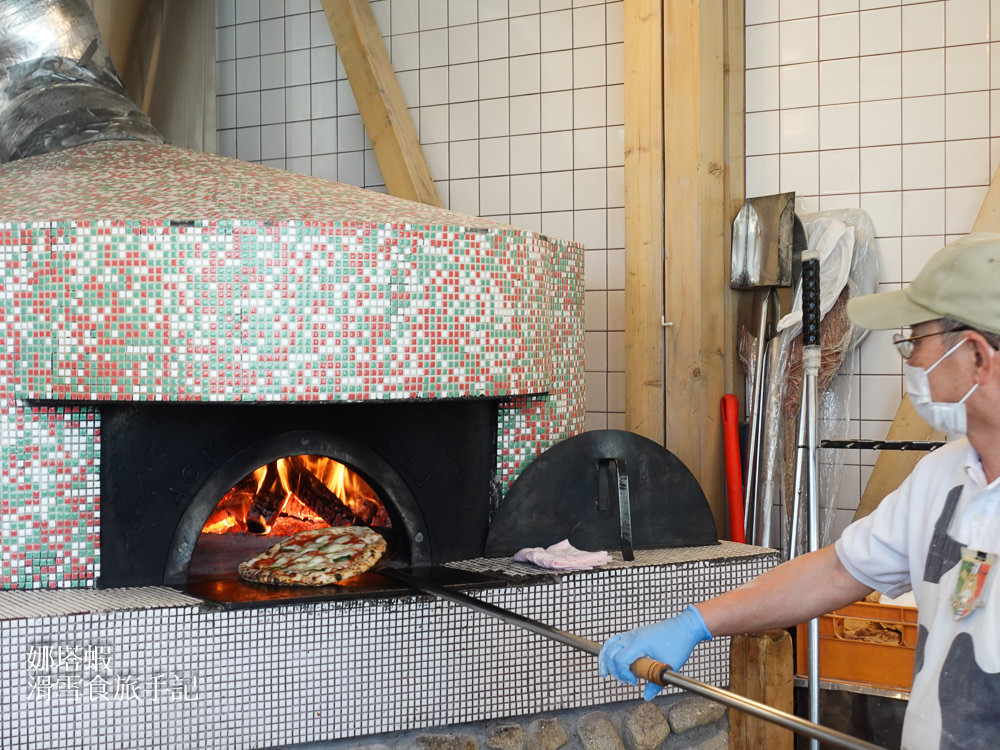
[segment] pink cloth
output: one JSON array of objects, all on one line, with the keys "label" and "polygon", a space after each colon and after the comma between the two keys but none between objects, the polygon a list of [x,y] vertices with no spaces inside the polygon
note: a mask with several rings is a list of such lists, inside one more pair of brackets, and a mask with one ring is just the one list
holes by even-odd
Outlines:
[{"label": "pink cloth", "polygon": [[517,562],[529,562],[544,568],[559,570],[587,570],[611,562],[612,558],[609,553],[605,551],[587,552],[576,549],[566,539],[547,548],[537,547],[519,550],[512,558]]}]

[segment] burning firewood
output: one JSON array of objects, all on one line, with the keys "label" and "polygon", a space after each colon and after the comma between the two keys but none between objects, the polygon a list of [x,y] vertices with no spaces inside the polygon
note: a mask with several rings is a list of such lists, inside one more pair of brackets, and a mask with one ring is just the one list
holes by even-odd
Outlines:
[{"label": "burning firewood", "polygon": [[233,487],[223,498],[205,523],[203,532],[221,534],[233,531],[242,532],[246,530],[246,518],[247,512],[253,502],[257,489],[258,481],[254,475],[250,474]]},{"label": "burning firewood", "polygon": [[287,498],[287,494],[275,463],[269,463],[266,468],[265,476],[250,508],[247,513],[246,522],[247,531],[256,534],[266,534],[274,524]]},{"label": "burning firewood", "polygon": [[344,502],[305,466],[294,460],[289,470],[289,482],[299,500],[332,526],[370,524],[376,509],[370,501],[365,503],[365,507],[360,511],[355,511]]}]

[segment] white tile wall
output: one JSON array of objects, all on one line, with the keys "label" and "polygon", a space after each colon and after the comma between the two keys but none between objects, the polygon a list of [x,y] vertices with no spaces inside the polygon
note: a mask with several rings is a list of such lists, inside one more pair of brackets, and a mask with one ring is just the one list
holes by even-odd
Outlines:
[{"label": "white tile wall", "polygon": [[[937,248],[970,230],[1000,157],[1000,50],[1000,0],[755,0],[746,3],[746,187],[748,196],[795,190],[799,211],[858,206],[872,215],[882,262],[881,288],[890,289],[910,281]],[[852,401],[852,435],[884,439],[902,394],[900,360],[888,344],[888,334],[876,333],[863,344]],[[838,495],[837,534],[851,517],[877,456],[868,452],[848,456]]]},{"label": "white tile wall", "polygon": [[[624,223],[623,0],[370,0],[375,16],[444,206],[582,242],[586,249],[587,429],[624,427]],[[217,149],[223,154],[378,190],[385,189],[319,0],[216,0],[219,132]]]},{"label": "white tile wall", "polygon": [[[882,284],[886,289],[910,281],[935,248],[970,229],[1000,156],[1000,52],[1000,0],[755,0],[746,4],[746,195],[795,190],[800,211],[845,207],[862,207],[873,217],[883,261]],[[578,240],[586,246],[587,428],[624,427],[623,1],[615,0],[372,0],[372,6],[444,205],[451,208]],[[385,190],[319,0],[217,0],[219,152],[378,190]],[[865,343],[855,383],[853,434],[884,438],[900,396],[899,363],[885,354],[885,336],[873,336]],[[837,505],[847,512],[855,507],[876,455],[849,455]]]}]

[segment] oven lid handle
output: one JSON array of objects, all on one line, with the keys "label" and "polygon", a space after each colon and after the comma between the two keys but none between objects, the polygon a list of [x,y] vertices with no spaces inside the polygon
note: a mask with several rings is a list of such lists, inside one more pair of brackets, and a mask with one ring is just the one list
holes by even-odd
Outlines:
[{"label": "oven lid handle", "polygon": [[620,547],[624,561],[634,561],[632,523],[628,472],[626,459],[619,457],[601,458],[598,463],[598,510],[606,512],[611,510],[610,495],[612,488],[616,494],[619,514],[620,536]]}]

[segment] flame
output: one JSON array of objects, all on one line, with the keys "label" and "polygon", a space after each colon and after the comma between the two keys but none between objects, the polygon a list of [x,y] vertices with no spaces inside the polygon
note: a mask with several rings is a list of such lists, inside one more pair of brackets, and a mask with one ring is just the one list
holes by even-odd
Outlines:
[{"label": "flame", "polygon": [[217,521],[208,520],[203,529],[203,533],[223,534],[239,523],[235,517],[227,513],[226,516]]},{"label": "flame", "polygon": [[253,471],[227,492],[205,523],[201,532],[214,534],[239,533],[287,535],[301,530],[331,526],[331,520],[388,528],[391,524],[388,512],[376,493],[361,476],[345,465],[326,456],[300,455],[280,458]]}]

